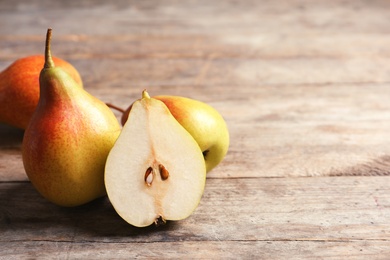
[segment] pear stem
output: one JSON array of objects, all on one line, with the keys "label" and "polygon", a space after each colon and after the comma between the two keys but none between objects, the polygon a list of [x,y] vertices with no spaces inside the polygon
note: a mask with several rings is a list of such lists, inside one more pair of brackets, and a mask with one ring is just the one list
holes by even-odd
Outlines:
[{"label": "pear stem", "polygon": [[107,106],[120,112],[123,113],[125,112],[125,110],[121,108],[110,103],[106,103]]},{"label": "pear stem", "polygon": [[150,97],[146,89],[144,90],[143,90],[142,94],[142,98],[150,99]]},{"label": "pear stem", "polygon": [[51,68],[55,67],[54,61],[53,61],[51,53],[51,49],[50,47],[51,41],[52,29],[50,28],[48,28],[46,37],[45,52],[45,59],[44,68]]}]

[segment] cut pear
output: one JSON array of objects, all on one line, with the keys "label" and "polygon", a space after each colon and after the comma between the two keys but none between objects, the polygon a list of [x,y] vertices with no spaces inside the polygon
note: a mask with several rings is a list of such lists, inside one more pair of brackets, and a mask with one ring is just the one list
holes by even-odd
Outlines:
[{"label": "cut pear", "polygon": [[155,223],[165,222],[165,220],[182,220],[191,215],[198,205],[204,191],[206,176],[206,170],[203,155],[197,143],[193,138],[176,120],[163,102],[149,97],[148,93],[144,90],[143,98],[135,102],[121,133],[110,153],[107,160],[105,172],[105,183],[108,196],[116,212],[127,222],[138,227],[143,227]]}]

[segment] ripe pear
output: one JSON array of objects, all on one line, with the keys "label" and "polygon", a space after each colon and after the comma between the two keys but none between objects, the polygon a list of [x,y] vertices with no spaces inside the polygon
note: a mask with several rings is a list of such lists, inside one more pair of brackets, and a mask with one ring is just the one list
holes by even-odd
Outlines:
[{"label": "ripe pear", "polygon": [[105,173],[105,183],[108,196],[115,210],[127,222],[138,227],[144,227],[154,223],[158,224],[163,223],[167,220],[181,220],[189,217],[199,204],[205,187],[206,173],[202,152],[194,139],[174,118],[165,104],[157,99],[151,98],[145,90],[142,99],[135,101],[120,135],[108,156]]},{"label": "ripe pear", "polygon": [[[8,124],[25,130],[38,103],[39,97],[39,75],[45,61],[44,55],[32,55],[17,60],[0,73],[0,122]],[[59,66],[74,79],[79,87],[82,87],[82,80],[77,70],[68,62],[59,58],[53,57],[53,60],[58,68]]]},{"label": "ripe pear", "polygon": [[55,204],[68,207],[81,205],[105,195],[104,176],[104,168],[108,154],[120,132],[119,122],[111,110],[102,102],[88,93],[82,88],[60,67],[56,67],[51,57],[50,45],[51,29],[49,29],[46,37],[45,63],[40,75],[40,97],[38,105],[24,134],[22,149],[23,162],[26,173],[33,185],[42,196]]},{"label": "ripe pear", "polygon": [[[221,114],[211,106],[201,101],[179,96],[174,96],[162,95],[153,97],[163,102],[168,108],[174,117],[194,138],[200,147],[203,153],[207,171],[209,172],[222,161],[227,153],[229,146],[229,133],[227,125]],[[122,125],[126,122],[129,112],[132,108],[132,104],[123,114],[121,119]]]}]

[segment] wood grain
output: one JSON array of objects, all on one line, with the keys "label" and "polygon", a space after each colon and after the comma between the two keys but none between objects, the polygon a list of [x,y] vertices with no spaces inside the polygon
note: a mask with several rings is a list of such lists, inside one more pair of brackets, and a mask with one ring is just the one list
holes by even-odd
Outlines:
[{"label": "wood grain", "polygon": [[[0,243],[0,247],[5,255],[0,256],[0,259],[5,260],[8,256],[18,258],[25,258],[26,256],[30,258],[49,259],[89,259],[92,255],[94,259],[127,259],[131,258],[142,259],[159,259],[163,258],[167,259],[186,258],[190,255],[192,259],[213,259],[263,259],[265,260],[277,257],[279,259],[332,259],[336,260],[341,259],[362,259],[373,258],[379,260],[387,260],[389,253],[389,243],[381,241],[357,241],[341,242],[327,241],[323,243],[316,241],[212,241],[203,242],[203,241],[190,242],[186,241],[170,242],[146,243],[85,242],[81,243],[46,241],[28,242],[20,242],[21,247],[13,248],[8,248],[9,244]],[[111,250],[115,247],[115,251]]]},{"label": "wood grain", "polygon": [[[313,178],[272,178],[208,179],[206,190],[199,207],[191,217],[183,221],[169,223],[165,226],[141,229],[132,227],[119,218],[106,198],[101,199],[84,206],[68,209],[55,206],[44,200],[32,187],[30,183],[3,183],[0,187],[0,227],[1,231],[0,246],[3,256],[11,256],[15,253],[38,257],[47,257],[57,253],[61,257],[68,254],[70,258],[100,251],[96,257],[106,258],[108,252],[104,252],[111,246],[119,249],[131,251],[139,246],[147,248],[136,253],[146,256],[180,256],[192,248],[212,247],[199,252],[194,252],[194,258],[200,257],[209,250],[215,250],[216,256],[241,256],[246,258],[260,253],[267,248],[264,259],[285,242],[278,255],[285,258],[293,251],[299,255],[302,250],[307,250],[307,258],[324,254],[335,257],[344,255],[367,257],[372,254],[390,254],[390,228],[388,220],[390,213],[389,187],[386,183],[388,177],[353,177]],[[33,244],[48,248],[48,252],[32,249],[28,250]],[[326,253],[324,243],[330,243],[331,252]],[[172,251],[161,250],[168,245],[172,247]],[[373,251],[366,245],[374,245]],[[16,252],[10,248],[18,248]]]},{"label": "wood grain", "polygon": [[231,144],[225,160],[208,175],[206,190],[199,207],[190,218],[158,228],[136,229],[118,217],[107,198],[102,198],[84,206],[75,208],[61,208],[47,202],[35,191],[24,172],[21,155],[22,131],[0,123],[0,259],[86,259],[128,258],[153,259],[170,258],[213,259],[390,259],[390,192],[389,188],[390,160],[390,29],[388,15],[390,2],[383,0],[364,1],[340,0],[318,1],[301,0],[283,1],[254,0],[236,1],[177,1],[171,0],[119,1],[62,1],[14,0],[0,2],[0,72],[18,58],[43,52],[46,28],[53,27],[53,54],[71,62],[81,74],[87,91],[104,101],[126,109],[146,87],[151,95],[168,94],[186,96],[206,102],[216,108],[225,117],[231,136]]}]

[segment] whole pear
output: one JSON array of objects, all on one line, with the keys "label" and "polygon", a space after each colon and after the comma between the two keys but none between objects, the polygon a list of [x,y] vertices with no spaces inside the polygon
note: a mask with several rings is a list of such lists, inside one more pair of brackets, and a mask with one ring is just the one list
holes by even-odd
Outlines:
[{"label": "whole pear", "polygon": [[[39,75],[45,61],[44,55],[33,55],[18,59],[0,73],[0,122],[8,124],[25,130],[38,103],[39,97]],[[59,66],[74,79],[78,86],[82,87],[82,80],[77,70],[68,62],[59,58],[53,57],[53,60],[58,68]]]},{"label": "whole pear", "polygon": [[104,183],[104,170],[106,159],[120,132],[120,125],[112,111],[102,102],[88,93],[82,88],[60,67],[56,67],[51,57],[50,47],[51,29],[47,33],[44,67],[40,74],[40,98],[37,107],[25,132],[22,147],[23,162],[26,173],[31,182],[38,192],[51,202],[61,206],[76,206],[84,204],[106,194]]},{"label": "whole pear", "polygon": [[[152,97],[163,102],[168,108],[173,116],[192,136],[197,142],[203,153],[207,172],[209,172],[222,161],[227,153],[229,146],[229,133],[227,125],[221,114],[213,107],[203,102],[185,97],[177,96],[161,95],[159,96]],[[127,121],[128,115],[131,109],[132,105],[123,113],[121,120],[122,126]]]}]

